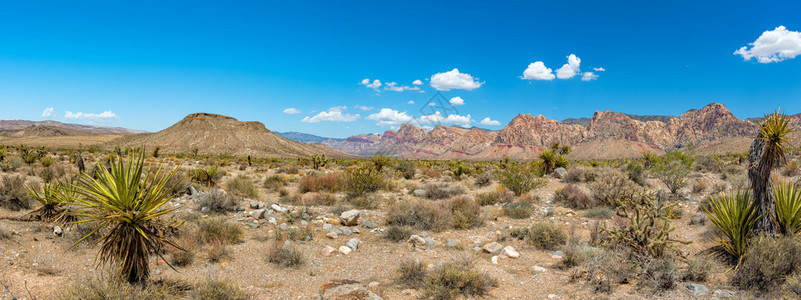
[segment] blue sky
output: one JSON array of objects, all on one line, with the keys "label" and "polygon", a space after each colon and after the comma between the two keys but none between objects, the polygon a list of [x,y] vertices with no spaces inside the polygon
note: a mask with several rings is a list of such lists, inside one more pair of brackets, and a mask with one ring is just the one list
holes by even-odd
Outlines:
[{"label": "blue sky", "polygon": [[[261,122],[274,131],[298,131],[333,137],[383,131],[404,121],[428,125],[439,122],[499,129],[519,113],[542,114],[552,119],[591,116],[594,111],[608,109],[627,113],[676,115],[711,102],[722,102],[740,118],[759,116],[780,107],[790,113],[801,113],[801,56],[801,5],[796,1],[775,1],[768,5],[734,1],[673,1],[663,2],[647,1],[567,1],[527,2],[415,1],[380,3],[373,1],[264,1],[228,1],[221,3],[198,1],[16,1],[3,3],[0,12],[0,119],[56,120],[158,131],[194,112],[210,112]],[[419,109],[439,91],[445,99],[461,98],[453,117],[424,115]],[[374,89],[362,84],[363,79],[382,82]]]}]

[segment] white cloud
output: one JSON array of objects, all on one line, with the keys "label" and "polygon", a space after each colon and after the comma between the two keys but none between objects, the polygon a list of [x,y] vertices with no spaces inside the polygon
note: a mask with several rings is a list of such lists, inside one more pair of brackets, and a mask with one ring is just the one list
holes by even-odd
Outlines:
[{"label": "white cloud", "polygon": [[388,82],[385,87],[384,90],[394,91],[398,92],[402,92],[406,90],[420,90],[420,88],[416,86],[412,87],[407,86],[403,85],[398,85],[398,83],[394,82]]},{"label": "white cloud", "polygon": [[460,73],[458,69],[454,68],[453,70],[442,73],[437,73],[431,76],[430,84],[435,89],[443,91],[447,91],[453,89],[457,89],[472,90],[480,87],[483,83],[479,81],[469,74],[464,73]]},{"label": "white cloud", "polygon": [[54,109],[53,107],[49,107],[45,109],[44,109],[41,115],[41,117],[50,117],[54,115]]},{"label": "white cloud", "polygon": [[492,120],[488,117],[485,117],[480,123],[481,125],[494,126],[498,126],[502,124],[500,122],[496,120]]},{"label": "white cloud", "polygon": [[347,110],[347,106],[335,106],[328,109],[329,112],[341,112],[345,110]]},{"label": "white cloud", "polygon": [[369,120],[377,121],[377,125],[382,126],[386,126],[397,125],[403,123],[412,121],[414,118],[405,112],[399,112],[399,111],[387,108],[382,108],[379,112],[370,115],[365,118]]},{"label": "white cloud", "polygon": [[454,106],[460,106],[465,104],[463,99],[462,98],[457,96],[458,97],[454,97],[449,100],[449,103]]},{"label": "white cloud", "polygon": [[530,64],[526,69],[523,74],[522,79],[531,80],[553,80],[555,77],[552,72],[552,69],[546,67],[542,61],[537,61]]},{"label": "white cloud", "polygon": [[740,55],[746,60],[756,57],[759,63],[764,63],[779,62],[788,59],[792,59],[801,54],[801,32],[787,30],[784,26],[780,26],[771,31],[766,31],[752,43],[748,44],[752,46],[749,50],[747,46],[742,47],[733,53],[736,55]]},{"label": "white cloud", "polygon": [[361,84],[369,88],[371,88],[377,91],[379,91],[379,89],[382,84],[380,80],[376,79],[371,82],[370,79],[366,78],[362,80],[360,84]]},{"label": "white cloud", "polygon": [[597,75],[592,72],[584,72],[581,79],[583,81],[590,81],[594,80],[598,78],[598,75]]},{"label": "white cloud", "polygon": [[571,53],[568,57],[568,63],[563,65],[562,67],[556,70],[556,77],[560,79],[568,79],[573,77],[578,74],[579,74],[579,70],[581,59]]},{"label": "white cloud", "polygon": [[354,108],[359,109],[364,111],[368,111],[374,109],[374,107],[371,107],[359,105],[355,105]]},{"label": "white cloud", "polygon": [[312,117],[304,117],[301,122],[311,123],[315,123],[323,121],[336,122],[351,122],[356,120],[360,118],[360,114],[344,114],[340,111],[324,111]]},{"label": "white cloud", "polygon": [[470,114],[464,116],[452,114],[445,117],[439,112],[435,112],[434,114],[421,116],[419,120],[420,123],[435,124],[441,124],[439,123],[458,125],[468,127],[473,122],[472,118]]},{"label": "white cloud", "polygon": [[412,100],[410,100],[406,103],[409,104],[414,104],[416,103]]},{"label": "white cloud", "polygon": [[606,71],[605,68],[601,67],[596,67],[598,68],[593,68],[593,70],[598,72],[602,72]]},{"label": "white cloud", "polygon": [[97,120],[102,120],[114,118],[119,117],[111,111],[105,111],[99,114],[95,113],[86,113],[80,112],[74,113],[70,111],[66,111],[64,118],[67,119],[74,119]]},{"label": "white cloud", "polygon": [[283,113],[288,114],[297,114],[302,113],[302,111],[292,107],[288,108],[287,107],[284,111],[283,109]]},{"label": "white cloud", "polygon": [[415,85],[422,85],[423,83],[422,81],[418,79],[419,80],[414,80],[412,84]]}]

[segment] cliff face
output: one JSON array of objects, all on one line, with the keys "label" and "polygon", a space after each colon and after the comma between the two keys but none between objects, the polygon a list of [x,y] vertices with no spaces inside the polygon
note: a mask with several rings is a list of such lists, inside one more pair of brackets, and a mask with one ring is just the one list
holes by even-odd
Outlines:
[{"label": "cliff face", "polygon": [[[359,135],[341,142],[331,141],[325,144],[342,151],[364,155],[379,153],[400,157],[456,159],[496,159],[506,156],[519,159],[530,159],[554,143],[572,145],[574,150],[573,158],[611,158],[636,157],[647,151],[659,154],[668,149],[680,147],[691,143],[700,148],[726,144],[731,145],[728,141],[753,137],[757,131],[757,123],[738,119],[722,104],[712,103],[700,109],[688,111],[678,117],[642,118],[636,119],[626,114],[607,111],[596,111],[585,126],[578,124],[564,124],[540,115],[535,117],[528,114],[519,114],[500,130],[494,132],[474,128],[469,130],[460,127],[438,126],[429,131],[410,124],[403,124],[397,132],[387,131],[383,136],[370,138]],[[801,114],[791,116],[791,124],[801,127]],[[741,149],[720,149],[724,151],[744,151],[748,145],[743,145]]]}]

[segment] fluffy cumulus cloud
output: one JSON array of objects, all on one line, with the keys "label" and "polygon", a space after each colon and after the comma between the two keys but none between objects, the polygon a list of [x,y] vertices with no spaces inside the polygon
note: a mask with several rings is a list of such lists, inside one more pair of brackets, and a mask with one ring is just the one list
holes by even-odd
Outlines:
[{"label": "fluffy cumulus cloud", "polygon": [[70,111],[66,111],[64,118],[74,120],[106,120],[119,117],[111,111],[105,111],[101,113],[86,113],[80,112],[74,113]]},{"label": "fluffy cumulus cloud", "polygon": [[464,100],[460,97],[457,96],[450,99],[449,102],[452,106],[460,106],[465,104]]},{"label": "fluffy cumulus cloud", "polygon": [[288,114],[297,114],[302,113],[302,111],[298,109],[291,107],[289,108],[285,108],[287,109],[283,110],[283,113]]},{"label": "fluffy cumulus cloud", "polygon": [[412,84],[416,86],[424,84],[423,83],[422,81],[418,79],[419,80],[414,80]]},{"label": "fluffy cumulus cloud", "polygon": [[472,90],[480,87],[483,83],[469,74],[459,72],[458,68],[455,68],[449,72],[437,73],[431,76],[430,85],[437,90],[446,91],[454,89]]},{"label": "fluffy cumulus cloud", "polygon": [[446,116],[448,117],[443,116],[440,112],[435,112],[434,114],[421,116],[418,122],[426,124],[447,124],[458,125],[466,127],[469,127],[473,121],[470,114],[464,116],[453,114]]},{"label": "fluffy cumulus cloud", "polygon": [[302,119],[301,122],[312,123],[317,123],[322,121],[335,122],[351,122],[356,120],[360,118],[360,114],[347,114],[340,111],[332,111],[330,110],[328,111],[321,112],[311,117],[307,116]]},{"label": "fluffy cumulus cloud", "polygon": [[417,86],[413,86],[411,87],[403,85],[399,85],[398,83],[394,82],[387,82],[385,86],[384,90],[386,90],[398,92],[402,92],[408,90],[415,90],[417,91],[421,89]]},{"label": "fluffy cumulus cloud", "polygon": [[522,79],[531,80],[553,80],[555,77],[551,69],[546,67],[542,61],[537,61],[530,64],[524,71]]},{"label": "fluffy cumulus cloud", "polygon": [[359,105],[355,105],[354,108],[359,109],[364,111],[368,111],[374,109],[374,107],[365,106]]},{"label": "fluffy cumulus cloud", "polygon": [[49,107],[44,109],[41,115],[41,117],[52,117],[54,114],[54,109],[53,107]]},{"label": "fluffy cumulus cloud", "polygon": [[746,46],[740,48],[733,54],[742,56],[746,60],[750,60],[755,57],[759,63],[766,63],[779,62],[785,60],[794,58],[801,54],[801,32],[788,30],[783,26],[779,26],[773,30],[764,32],[755,42],[748,44],[752,47],[750,49]]},{"label": "fluffy cumulus cloud", "polygon": [[370,115],[365,118],[369,120],[377,121],[377,125],[382,126],[390,126],[397,125],[403,123],[412,121],[414,118],[405,112],[399,112],[399,111],[387,108],[382,108],[379,112]]},{"label": "fluffy cumulus cloud", "polygon": [[336,111],[341,112],[345,110],[347,110],[347,106],[336,106],[329,108],[328,111]]},{"label": "fluffy cumulus cloud", "polygon": [[556,77],[560,79],[568,79],[573,77],[579,74],[579,70],[581,61],[582,60],[572,53],[568,57],[568,63],[565,64],[560,68],[556,70]]},{"label": "fluffy cumulus cloud", "polygon": [[375,90],[378,91],[382,84],[380,80],[376,79],[371,82],[371,80],[367,78],[364,79],[359,83],[367,87]]},{"label": "fluffy cumulus cloud", "polygon": [[598,75],[597,75],[592,72],[584,72],[581,79],[583,81],[591,81],[597,79]]},{"label": "fluffy cumulus cloud", "polygon": [[482,125],[491,126],[498,126],[502,124],[499,121],[490,119],[491,118],[487,117],[480,121],[481,126]]}]

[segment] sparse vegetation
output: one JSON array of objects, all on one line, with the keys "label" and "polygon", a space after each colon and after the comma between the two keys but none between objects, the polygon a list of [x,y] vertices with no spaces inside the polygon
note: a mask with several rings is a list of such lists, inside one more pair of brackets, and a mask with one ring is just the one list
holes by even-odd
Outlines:
[{"label": "sparse vegetation", "polygon": [[240,175],[232,179],[227,182],[226,186],[229,192],[242,197],[247,197],[255,199],[258,198],[258,191],[255,185],[252,180],[248,176]]},{"label": "sparse vegetation", "polygon": [[519,196],[546,184],[544,180],[535,176],[531,171],[520,167],[516,165],[511,165],[500,171],[498,175],[498,179],[501,184],[514,193]]}]

